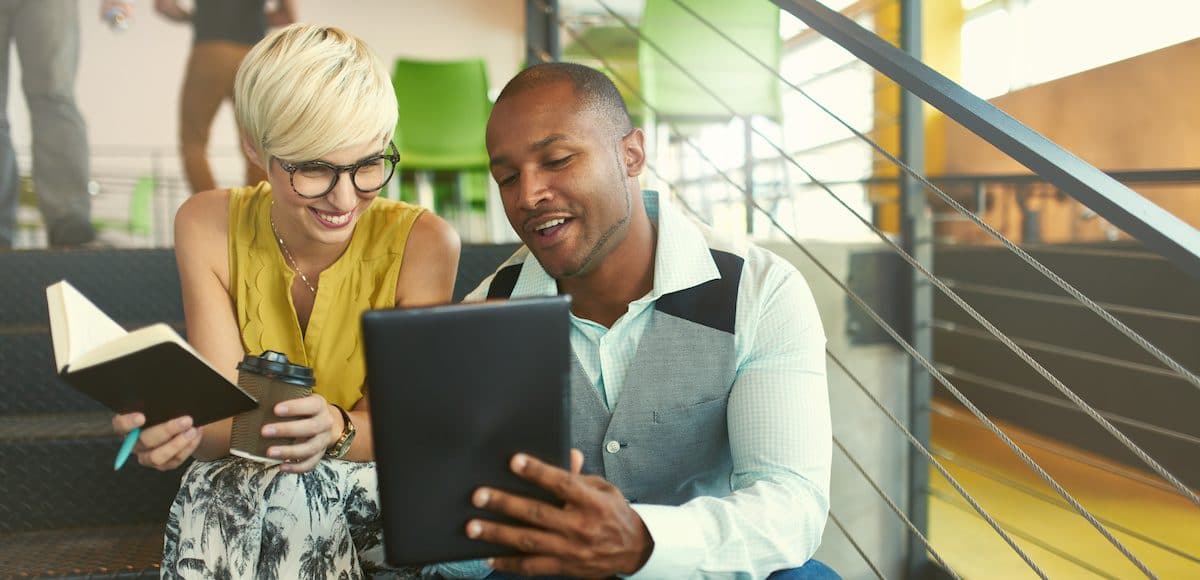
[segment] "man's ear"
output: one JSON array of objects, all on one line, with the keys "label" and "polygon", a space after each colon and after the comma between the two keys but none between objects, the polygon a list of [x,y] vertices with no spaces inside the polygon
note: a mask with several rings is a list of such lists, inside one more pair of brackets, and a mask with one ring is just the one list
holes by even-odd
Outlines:
[{"label": "man's ear", "polygon": [[623,138],[621,144],[628,177],[635,177],[640,176],[644,169],[645,165],[645,139],[644,132],[639,128],[635,128]]},{"label": "man's ear", "polygon": [[269,172],[265,162],[257,147],[251,141],[247,134],[240,131],[240,144],[247,159],[265,172]]}]

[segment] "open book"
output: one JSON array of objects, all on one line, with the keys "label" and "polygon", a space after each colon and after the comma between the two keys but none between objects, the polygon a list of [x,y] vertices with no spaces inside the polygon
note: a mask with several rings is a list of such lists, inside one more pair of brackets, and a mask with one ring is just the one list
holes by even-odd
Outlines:
[{"label": "open book", "polygon": [[120,326],[65,280],[46,288],[55,364],[59,374],[67,383],[118,413],[141,412],[146,416],[146,427],[185,415],[192,416],[194,425],[199,426],[255,408],[255,399],[227,379],[166,324],[158,323],[130,332]]}]

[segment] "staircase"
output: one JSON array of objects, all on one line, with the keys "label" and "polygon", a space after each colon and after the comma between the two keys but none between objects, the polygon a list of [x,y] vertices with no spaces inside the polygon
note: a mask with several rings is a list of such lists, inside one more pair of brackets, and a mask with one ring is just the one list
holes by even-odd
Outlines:
[{"label": "staircase", "polygon": [[[183,331],[183,315],[174,255],[170,249],[153,250],[81,250],[0,252],[0,271],[6,275],[0,293],[0,577],[157,578],[162,546],[162,528],[184,468],[164,473],[140,467],[133,461],[116,473],[111,466],[121,441],[110,428],[111,412],[58,380],[54,367],[44,287],[65,278],[116,321],[129,329],[156,322],[168,323]],[[515,245],[464,245],[454,299],[460,299],[515,250]]]}]

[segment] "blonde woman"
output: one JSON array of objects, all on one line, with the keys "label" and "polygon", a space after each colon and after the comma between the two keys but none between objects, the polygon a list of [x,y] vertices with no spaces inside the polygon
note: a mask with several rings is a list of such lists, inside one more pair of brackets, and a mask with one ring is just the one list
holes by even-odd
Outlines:
[{"label": "blonde woman", "polygon": [[[235,81],[235,109],[247,154],[266,171],[267,181],[246,187],[202,192],[187,200],[176,217],[176,248],[189,342],[233,380],[242,355],[274,350],[315,369],[314,395],[276,406],[276,414],[297,420],[264,425],[263,435],[294,438],[296,444],[272,447],[268,453],[286,462],[273,468],[229,455],[230,420],[196,428],[187,416],[142,430],[136,450],[140,464],[162,470],[173,469],[193,457],[169,514],[162,571],[165,577],[359,577],[382,561],[370,424],[358,317],[365,309],[449,302],[457,267],[459,240],[445,221],[417,207],[376,197],[393,175],[399,157],[391,140],[397,118],[397,103],[385,68],[360,39],[338,28],[298,24],[277,31],[259,42],[246,56]],[[116,416],[113,427],[124,434],[145,421],[140,414]]]}]

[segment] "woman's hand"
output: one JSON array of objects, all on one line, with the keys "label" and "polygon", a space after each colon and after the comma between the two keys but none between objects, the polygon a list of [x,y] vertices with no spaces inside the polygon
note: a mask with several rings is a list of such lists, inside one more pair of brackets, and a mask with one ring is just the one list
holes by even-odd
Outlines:
[{"label": "woman's hand", "polygon": [[[163,472],[176,468],[188,459],[201,441],[201,433],[199,428],[193,427],[191,417],[184,416],[142,430],[134,449],[140,464]],[[123,437],[135,428],[141,427],[146,421],[142,413],[130,413],[115,416],[112,420],[113,429]]]},{"label": "woman's hand", "polygon": [[274,407],[275,414],[280,417],[296,417],[292,420],[267,424],[262,427],[262,436],[267,437],[290,438],[295,440],[293,445],[274,445],[268,449],[268,455],[273,458],[285,460],[280,470],[291,473],[304,473],[312,470],[335,440],[333,427],[340,426],[341,416],[322,396],[314,394],[307,397],[281,402]]}]

